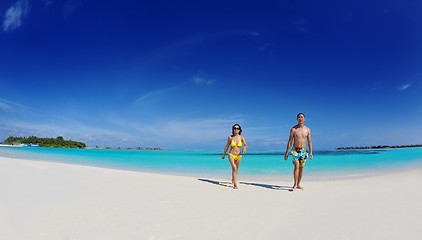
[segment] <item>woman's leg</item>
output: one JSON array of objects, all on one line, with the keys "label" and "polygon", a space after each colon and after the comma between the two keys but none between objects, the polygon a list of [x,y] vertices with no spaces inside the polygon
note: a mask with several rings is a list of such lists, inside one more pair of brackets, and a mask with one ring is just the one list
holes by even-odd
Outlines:
[{"label": "woman's leg", "polygon": [[235,161],[236,167],[236,183],[235,181],[236,184],[235,185],[237,189],[237,182],[238,184],[237,179],[238,171],[240,166],[241,160],[241,156],[239,159]]},{"label": "woman's leg", "polygon": [[232,180],[233,186],[236,190],[237,188],[237,180],[238,164],[236,160],[235,161],[233,157],[229,155],[229,159],[232,169]]}]

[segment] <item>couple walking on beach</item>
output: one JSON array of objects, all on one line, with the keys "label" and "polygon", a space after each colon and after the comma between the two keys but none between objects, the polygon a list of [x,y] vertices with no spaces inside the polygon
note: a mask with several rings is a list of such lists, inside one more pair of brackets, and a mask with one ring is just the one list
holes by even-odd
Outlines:
[{"label": "couple walking on beach", "polygon": [[[311,130],[304,125],[305,120],[305,116],[302,112],[297,115],[297,125],[293,126],[290,131],[289,138],[284,156],[284,160],[287,160],[289,152],[291,153],[294,167],[293,173],[294,183],[291,189],[292,191],[296,189],[303,189],[300,184],[302,179],[303,171],[308,156],[312,160],[313,156],[312,147]],[[223,152],[222,159],[224,159],[227,151],[230,148],[228,155],[232,170],[232,181],[234,190],[238,188],[237,175],[240,164],[242,158],[242,154],[246,154],[247,144],[245,138],[241,135],[242,131],[240,124],[234,124],[232,128],[232,135],[228,136],[228,140]],[[306,147],[306,143],[308,143],[309,153]],[[293,141],[293,147],[291,146]]]}]

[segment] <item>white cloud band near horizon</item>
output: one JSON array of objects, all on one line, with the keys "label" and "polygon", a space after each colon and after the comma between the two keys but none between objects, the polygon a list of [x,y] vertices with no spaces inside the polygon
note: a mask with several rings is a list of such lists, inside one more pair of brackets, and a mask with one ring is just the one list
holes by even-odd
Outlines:
[{"label": "white cloud band near horizon", "polygon": [[[0,98],[0,116],[2,116],[2,120],[0,124],[0,141],[10,136],[24,136],[53,137],[62,136],[68,139],[85,142],[90,145],[115,146],[152,146],[177,148],[179,144],[182,146],[189,146],[193,148],[198,143],[205,145],[208,143],[217,142],[220,144],[221,139],[225,139],[226,135],[230,134],[230,127],[235,122],[242,122],[242,116],[234,116],[231,118],[210,118],[204,117],[192,119],[181,116],[154,116],[148,120],[140,118],[137,116],[127,117],[123,117],[117,113],[108,114],[101,116],[97,116],[95,121],[84,121],[74,116],[80,116],[76,113],[71,116],[65,118],[62,113],[54,112],[50,113],[40,111],[24,105]],[[138,99],[137,104],[146,104],[158,99],[162,99],[162,95],[172,91],[175,88],[170,88],[148,93]]]},{"label": "white cloud band near horizon", "polygon": [[[44,137],[53,137],[62,136],[66,139],[84,142],[91,146],[93,145],[106,146],[131,146],[129,147],[145,146],[169,148],[189,147],[193,149],[197,146],[205,146],[209,145],[211,148],[217,146],[224,146],[226,138],[230,133],[230,128],[234,121],[233,119],[210,119],[206,118],[196,119],[161,119],[150,122],[146,122],[123,119],[116,117],[111,124],[113,128],[82,123],[72,119],[57,119],[48,123],[44,122],[36,122],[29,120],[5,119],[0,126],[0,130],[3,140],[9,136],[27,137],[31,136]],[[104,119],[104,121],[110,121],[110,119]]]}]

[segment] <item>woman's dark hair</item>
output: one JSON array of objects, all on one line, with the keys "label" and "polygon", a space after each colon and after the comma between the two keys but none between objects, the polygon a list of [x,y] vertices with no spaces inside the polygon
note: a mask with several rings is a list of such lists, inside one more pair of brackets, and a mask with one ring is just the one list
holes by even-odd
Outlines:
[{"label": "woman's dark hair", "polygon": [[238,124],[234,124],[232,127],[232,137],[234,134],[234,127],[237,126],[239,127],[239,135],[241,135],[242,131],[242,129],[240,125]]},{"label": "woman's dark hair", "polygon": [[300,115],[303,115],[305,118],[305,114],[303,113],[298,113],[297,116],[298,119]]}]

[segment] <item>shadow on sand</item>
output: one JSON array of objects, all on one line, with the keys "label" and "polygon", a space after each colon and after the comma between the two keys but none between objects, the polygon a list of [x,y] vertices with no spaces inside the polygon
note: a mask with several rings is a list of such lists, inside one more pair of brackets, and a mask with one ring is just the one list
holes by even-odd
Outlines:
[{"label": "shadow on sand", "polygon": [[[285,186],[272,185],[268,184],[257,183],[243,182],[239,182],[239,184],[247,185],[265,188],[274,190],[278,190],[291,191],[291,187]],[[217,185],[225,187],[229,187],[232,188],[233,186],[231,182],[222,182],[208,179],[200,178],[201,179],[197,179],[200,181]]]},{"label": "shadow on sand", "polygon": [[199,178],[201,179],[197,179],[200,181],[209,183],[225,187],[229,187],[232,188],[233,186],[234,185],[230,182],[222,182],[214,180]]},{"label": "shadow on sand", "polygon": [[274,190],[278,190],[291,191],[291,187],[287,186],[272,185],[268,184],[257,183],[243,182],[238,182],[241,184],[253,186],[265,188]]}]

